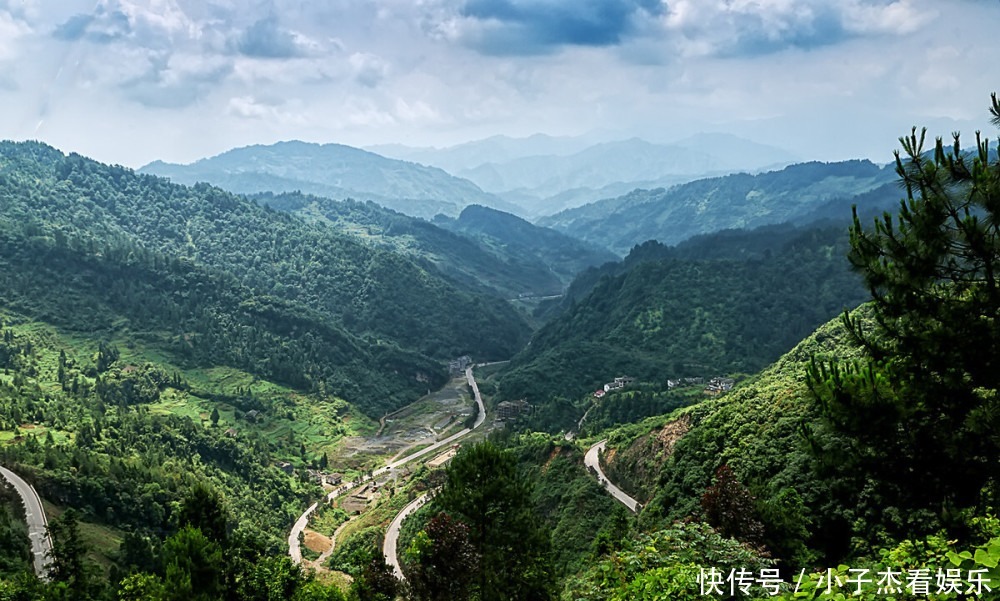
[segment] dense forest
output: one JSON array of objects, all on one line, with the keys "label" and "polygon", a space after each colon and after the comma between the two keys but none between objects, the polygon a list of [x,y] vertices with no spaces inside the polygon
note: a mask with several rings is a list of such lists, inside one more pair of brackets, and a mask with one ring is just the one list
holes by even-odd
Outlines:
[{"label": "dense forest", "polygon": [[[32,267],[17,264],[9,291],[34,300],[17,304],[30,315],[85,324],[107,322],[101,311],[85,309],[111,291],[124,289],[125,294],[112,294],[115,301],[136,309],[156,327],[194,347],[191,335],[204,335],[211,344],[224,337],[237,339],[219,358],[236,355],[239,366],[271,376],[287,370],[307,371],[281,379],[296,386],[321,384],[374,415],[441,379],[428,362],[468,354],[483,358],[507,358],[523,344],[529,329],[523,318],[504,301],[446,278],[430,265],[421,266],[397,253],[368,245],[320,224],[310,224],[203,184],[190,189],[119,167],[110,167],[36,143],[0,144],[0,192],[10,247],[25,261],[37,260],[40,252],[47,253],[54,283],[77,281],[57,271],[85,266],[119,282],[82,282],[91,288],[68,294],[46,294],[50,288],[31,282]],[[215,310],[217,320],[237,319],[211,333],[185,328],[211,308],[192,310],[192,303],[215,304],[198,294],[203,288],[208,296],[229,296],[225,310]],[[258,319],[297,341],[286,353],[282,344],[265,344],[267,335],[255,330]],[[367,386],[334,373],[358,367],[376,374]],[[170,299],[149,301],[162,310],[143,310],[146,280]],[[52,303],[64,303],[75,296],[84,302],[74,311],[52,310]],[[198,276],[215,285],[179,281]],[[128,278],[119,278],[116,269],[130,269]],[[249,316],[241,324],[233,309]],[[313,371],[308,363],[328,365]]]},{"label": "dense forest", "polygon": [[[428,261],[443,273],[470,286],[485,285],[504,298],[531,297],[560,294],[580,270],[617,259],[610,252],[601,250],[554,231],[535,226],[515,216],[475,205],[468,206],[455,221],[438,214],[433,223],[396,212],[372,202],[340,201],[295,193],[262,193],[251,196],[260,204],[308,219],[326,222],[337,229],[374,242],[418,260]],[[488,215],[491,219],[484,220],[477,216]]]},{"label": "dense forest", "polygon": [[[845,309],[857,306],[867,297],[860,281],[843,259],[849,241],[841,228],[799,229],[773,227],[747,234],[723,233],[673,249],[653,242],[635,248],[626,261],[583,273],[570,288],[564,311],[537,332],[528,346],[516,356],[497,384],[502,398],[526,398],[540,406],[557,397],[574,400],[623,374],[664,387],[667,379],[688,376],[706,377],[759,371],[819,325]],[[565,428],[583,412],[579,410],[552,416],[538,426]],[[725,248],[746,248],[743,253],[726,253]]]},{"label": "dense forest", "polygon": [[579,238],[601,244],[615,252],[625,253],[636,244],[652,239],[668,244],[675,244],[694,235],[732,228],[751,228],[763,225],[808,218],[819,207],[831,202],[849,208],[853,197],[878,189],[892,201],[896,200],[899,191],[884,185],[892,182],[895,176],[891,168],[857,160],[832,163],[811,162],[792,165],[780,170],[756,174],[739,173],[680,184],[667,189],[635,190],[616,198],[606,199],[540,219],[538,223]]}]

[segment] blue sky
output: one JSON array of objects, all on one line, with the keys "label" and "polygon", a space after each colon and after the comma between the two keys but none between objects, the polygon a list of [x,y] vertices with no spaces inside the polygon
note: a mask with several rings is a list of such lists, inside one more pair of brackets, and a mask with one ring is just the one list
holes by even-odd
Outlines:
[{"label": "blue sky", "polygon": [[256,1],[222,0],[0,0],[0,138],[37,139],[109,162],[138,166],[155,159],[187,162],[237,146],[291,139],[361,145],[388,143],[443,146],[493,135],[577,135],[593,132],[612,140],[638,135],[654,141],[671,141],[702,131],[727,131],[790,149],[806,158],[831,159],[865,156],[888,162],[897,139],[912,125],[926,125],[936,134],[982,129],[993,135],[986,113],[990,92],[1000,91],[998,67],[1000,4],[995,0],[391,0]]}]

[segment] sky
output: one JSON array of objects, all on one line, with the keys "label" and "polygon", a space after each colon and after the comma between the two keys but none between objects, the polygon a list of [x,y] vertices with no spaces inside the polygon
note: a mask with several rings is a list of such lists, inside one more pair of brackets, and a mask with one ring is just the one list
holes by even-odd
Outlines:
[{"label": "sky", "polygon": [[609,140],[637,136],[667,143],[701,132],[726,132],[787,149],[806,159],[832,160],[860,157],[889,162],[900,137],[916,124],[949,139],[951,131],[996,133],[987,112],[991,93],[999,90],[1000,0],[92,0],[0,0],[0,139],[36,139],[107,162],[136,168],[156,159],[186,163],[236,147],[294,139],[359,146],[389,143],[441,147],[500,134],[517,137],[540,133],[571,136],[592,133]]}]

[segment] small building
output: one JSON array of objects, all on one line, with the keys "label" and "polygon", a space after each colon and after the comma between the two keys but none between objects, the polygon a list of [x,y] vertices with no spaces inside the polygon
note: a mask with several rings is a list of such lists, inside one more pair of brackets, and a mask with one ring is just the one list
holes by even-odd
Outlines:
[{"label": "small building", "polygon": [[623,389],[624,388],[633,384],[635,380],[633,377],[625,376],[614,377],[614,380],[604,385],[604,391],[609,392]]},{"label": "small building", "polygon": [[285,461],[281,461],[277,463],[277,467],[282,471],[287,474],[291,474],[294,472],[294,468],[291,463]]},{"label": "small building", "polygon": [[457,453],[457,444],[443,453],[440,454],[427,463],[428,467],[433,468],[431,469],[440,467],[452,459]]},{"label": "small building", "polygon": [[734,378],[713,377],[708,383],[705,389],[705,394],[717,395],[732,389],[735,383]]},{"label": "small building", "polygon": [[258,417],[262,414],[257,410],[250,410],[245,414],[245,418],[249,421],[257,422]]},{"label": "small building", "polygon": [[237,432],[238,431],[233,428],[229,428],[224,432],[225,436],[233,438],[237,436]]},{"label": "small building", "polygon": [[597,389],[593,394],[594,397],[599,399],[605,397],[606,393],[604,389]]},{"label": "small building", "polygon": [[468,366],[472,364],[471,356],[465,355],[449,362],[448,366],[449,372],[452,377],[462,376]]},{"label": "small building", "polygon": [[531,405],[524,399],[520,399],[515,401],[504,401],[498,404],[497,409],[497,418],[503,420],[515,419],[523,414],[530,413]]}]

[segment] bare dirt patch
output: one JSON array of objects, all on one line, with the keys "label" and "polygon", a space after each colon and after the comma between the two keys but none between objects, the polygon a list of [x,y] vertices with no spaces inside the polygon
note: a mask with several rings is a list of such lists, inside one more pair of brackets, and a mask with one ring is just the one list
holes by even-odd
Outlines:
[{"label": "bare dirt patch", "polygon": [[396,456],[402,451],[435,442],[456,425],[465,421],[475,409],[466,379],[462,376],[451,380],[444,387],[385,417],[378,435],[370,438],[354,437],[346,438],[341,441],[336,459],[346,465],[376,456],[386,458]]},{"label": "bare dirt patch", "polygon": [[322,553],[331,548],[332,543],[330,538],[310,529],[306,528],[303,532],[304,538],[304,543],[305,547],[314,552],[318,553]]}]

